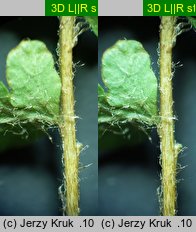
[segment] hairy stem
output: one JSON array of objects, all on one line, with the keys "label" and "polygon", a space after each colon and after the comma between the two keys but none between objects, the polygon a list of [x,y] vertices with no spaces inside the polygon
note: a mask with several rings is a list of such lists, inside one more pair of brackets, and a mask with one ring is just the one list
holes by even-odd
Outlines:
[{"label": "hairy stem", "polygon": [[74,44],[74,36],[75,17],[71,16],[64,16],[60,18],[59,44],[59,58],[60,74],[62,83],[61,102],[61,115],[60,130],[62,138],[63,149],[64,167],[64,181],[66,205],[66,214],[71,216],[72,215],[79,215],[79,197],[78,168],[79,156],[77,147],[75,125],[74,103],[73,84],[73,72],[72,51]]},{"label": "hairy stem", "polygon": [[161,121],[159,127],[159,132],[161,143],[160,147],[161,147],[162,182],[162,200],[161,198],[162,206],[162,214],[165,216],[174,216],[176,213],[176,201],[177,197],[176,186],[176,179],[177,157],[180,149],[180,145],[175,144],[174,133],[174,122],[173,107],[172,84],[172,49],[175,42],[176,37],[175,30],[176,21],[176,17],[163,16],[161,20],[160,33],[160,115]]}]

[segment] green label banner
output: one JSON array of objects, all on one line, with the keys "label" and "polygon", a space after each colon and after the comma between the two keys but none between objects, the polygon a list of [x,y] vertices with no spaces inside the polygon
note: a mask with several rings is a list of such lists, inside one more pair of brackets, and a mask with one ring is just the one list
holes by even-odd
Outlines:
[{"label": "green label banner", "polygon": [[98,16],[98,0],[45,0],[45,15],[48,16]]},{"label": "green label banner", "polygon": [[143,0],[143,15],[146,16],[196,16],[196,1],[194,0]]}]

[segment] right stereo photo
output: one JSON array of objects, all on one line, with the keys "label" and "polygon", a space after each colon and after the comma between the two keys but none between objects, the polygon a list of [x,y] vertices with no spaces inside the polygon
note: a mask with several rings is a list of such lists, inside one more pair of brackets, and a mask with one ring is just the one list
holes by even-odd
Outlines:
[{"label": "right stereo photo", "polygon": [[195,121],[196,115],[196,45],[195,41],[196,37],[195,27],[196,23],[196,17],[176,17],[164,16],[162,17],[99,17],[99,69],[98,102],[99,152],[99,215],[114,215],[119,216],[123,215],[136,216],[161,215],[165,216],[186,215],[196,215],[196,183],[196,125]]}]

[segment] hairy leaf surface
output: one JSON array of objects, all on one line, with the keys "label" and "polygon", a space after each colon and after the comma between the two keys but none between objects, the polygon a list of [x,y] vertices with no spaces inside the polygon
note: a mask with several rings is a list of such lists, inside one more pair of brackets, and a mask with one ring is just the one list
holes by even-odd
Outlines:
[{"label": "hairy leaf surface", "polygon": [[141,43],[133,40],[123,40],[117,42],[114,46],[106,50],[102,58],[102,79],[105,85],[105,91],[100,85],[98,93],[99,103],[99,122],[101,127],[105,124],[116,125],[120,125],[128,123],[132,123],[136,122],[151,126],[157,123],[157,80],[151,68],[151,64],[149,55],[144,49]]},{"label": "hairy leaf surface", "polygon": [[23,41],[14,49],[8,54],[6,66],[6,76],[10,90],[9,92],[2,82],[0,85],[0,123],[3,124],[1,128],[9,129],[15,127],[15,125],[26,125],[27,123],[38,124],[47,124],[52,125],[57,124],[59,115],[60,94],[61,84],[60,79],[54,67],[54,61],[51,53],[49,52],[44,43],[35,40],[33,41],[27,40],[29,41]]}]

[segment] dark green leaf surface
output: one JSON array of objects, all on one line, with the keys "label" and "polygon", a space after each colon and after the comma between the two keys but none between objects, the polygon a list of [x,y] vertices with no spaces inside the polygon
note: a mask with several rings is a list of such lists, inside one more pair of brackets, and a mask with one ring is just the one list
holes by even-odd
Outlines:
[{"label": "dark green leaf surface", "polygon": [[0,83],[0,123],[4,123],[8,122],[12,118],[13,112],[13,108],[10,102],[10,95],[8,90],[5,85],[1,82]]},{"label": "dark green leaf surface", "polygon": [[131,40],[122,40],[124,41],[119,41],[105,52],[102,59],[102,79],[105,85],[105,91],[100,85],[98,93],[99,103],[99,123],[102,128],[104,124],[116,125],[120,125],[128,123],[141,123],[150,126],[156,124],[157,120],[157,80],[151,68],[150,57],[139,42]]},{"label": "dark green leaf surface", "polygon": [[196,29],[196,18],[192,17],[188,17],[187,16],[188,20],[192,26],[195,31]]},{"label": "dark green leaf surface", "polygon": [[85,16],[86,21],[87,21],[92,29],[96,36],[98,36],[98,17],[96,16]]}]

